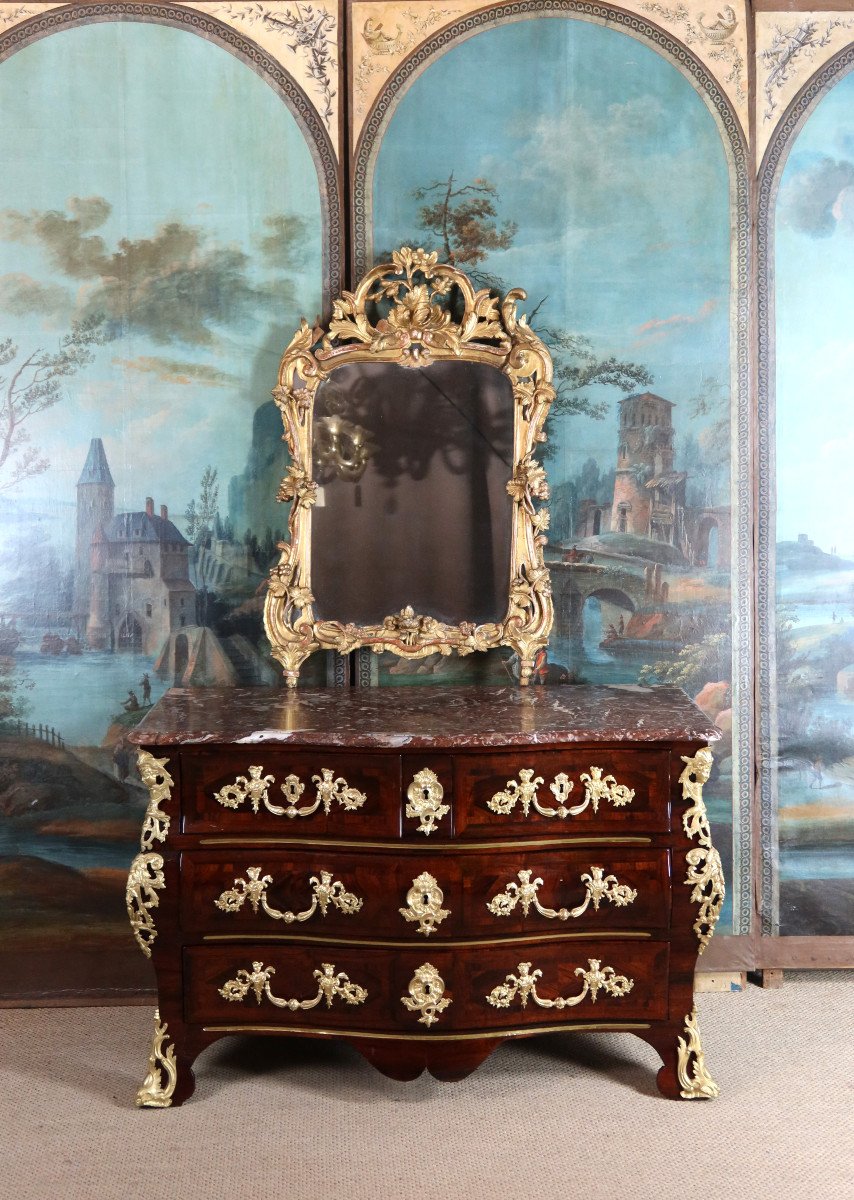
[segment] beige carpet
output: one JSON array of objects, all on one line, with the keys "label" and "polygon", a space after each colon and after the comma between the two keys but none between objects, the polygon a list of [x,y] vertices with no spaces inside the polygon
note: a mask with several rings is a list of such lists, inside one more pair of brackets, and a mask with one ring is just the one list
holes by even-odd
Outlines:
[{"label": "beige carpet", "polygon": [[788,975],[782,990],[699,996],[706,1060],[723,1093],[717,1101],[676,1103],[659,1097],[653,1083],[658,1060],[651,1049],[630,1035],[559,1035],[504,1047],[462,1084],[440,1084],[425,1076],[410,1085],[387,1081],[343,1045],[278,1039],[221,1041],[199,1058],[197,1093],[181,1110],[139,1111],[132,1104],[147,1058],[152,1014],[143,1008],[0,1011],[3,1075],[0,1087],[0,1194],[20,1200],[64,1200],[68,1197],[234,1200],[398,1200],[533,1200],[720,1197],[847,1200],[854,1196],[854,1118],[852,972]]}]

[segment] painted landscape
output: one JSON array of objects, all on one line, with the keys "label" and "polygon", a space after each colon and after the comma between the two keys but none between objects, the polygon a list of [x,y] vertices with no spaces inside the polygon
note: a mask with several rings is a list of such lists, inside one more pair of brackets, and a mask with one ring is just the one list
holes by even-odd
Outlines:
[{"label": "painted landscape", "polygon": [[[549,345],[555,362],[557,391],[544,458],[551,488],[548,562],[557,615],[543,683],[675,683],[695,699],[722,731],[707,798],[728,875],[732,856],[733,770],[732,624],[731,393],[731,225],[728,171],[721,133],[700,97],[679,73],[651,49],[615,30],[565,19],[494,27],[451,49],[420,76],[399,103],[380,146],[373,183],[373,260],[402,243],[424,246],[465,268],[481,286],[526,288],[529,321]],[[461,680],[504,684],[517,673],[508,650],[474,663],[450,658],[402,663],[384,655],[374,674],[384,684]],[[450,95],[465,120],[425,135],[423,112],[429,95]],[[500,103],[483,104],[484,79],[502,80]]]},{"label": "painted landscape", "polygon": [[[287,516],[273,499],[284,467],[280,419],[270,396],[281,351],[303,313],[321,308],[321,218],[317,175],[302,134],[284,104],[258,76],[223,50],[186,32],[145,24],[95,24],[45,38],[0,65],[0,158],[7,166],[0,189],[0,861],[0,922],[5,950],[41,951],[49,961],[35,986],[62,986],[64,966],[47,953],[58,945],[88,951],[132,947],[124,906],[124,884],[146,802],[126,735],[169,685],[277,684],[281,675],[267,652],[261,621],[265,579]],[[324,682],[325,663],[317,656],[314,682]]]},{"label": "painted landscape", "polygon": [[[796,139],[781,178],[776,215],[776,446],[777,474],[775,591],[777,736],[775,767],[779,801],[779,930],[780,934],[849,935],[854,933],[854,534],[854,495],[848,481],[854,445],[851,430],[839,417],[850,409],[852,350],[850,319],[854,297],[854,79],[848,75],[821,100]],[[817,486],[818,479],[831,483],[830,490]]]},{"label": "painted landscape", "polygon": [[[269,396],[281,351],[300,318],[323,309],[321,200],[314,161],[294,117],[262,78],[222,49],[183,30],[123,22],[93,24],[46,37],[0,63],[0,383],[0,930],[6,995],[102,984],[118,951],[136,955],[124,912],[124,883],[145,801],[126,736],[169,685],[279,683],[260,628],[264,582],[287,516],[273,499],[284,466],[280,418]],[[608,26],[553,16],[487,28],[435,59],[402,96],[378,149],[372,183],[370,240],[376,261],[401,244],[423,245],[464,268],[483,286],[526,288],[522,309],[553,352],[558,393],[544,455],[552,491],[548,550],[557,617],[543,683],[676,683],[695,699],[722,731],[706,796],[730,886],[722,929],[746,874],[732,813],[746,802],[737,749],[745,744],[732,668],[750,649],[733,622],[733,594],[752,585],[735,555],[734,313],[732,184],[721,126],[688,79],[644,43]],[[776,226],[776,738],[771,768],[779,794],[779,933],[821,935],[854,933],[854,549],[849,472],[854,443],[839,415],[849,409],[854,253],[854,79],[846,78],[821,101],[797,138],[780,182]],[[517,666],[504,650],[472,660],[360,656],[360,680],[384,685],[511,681]],[[302,669],[301,683],[326,683],[327,662],[315,654]],[[457,121],[430,122],[437,96],[448,97]],[[77,952],[91,956],[76,976],[69,965]]]}]

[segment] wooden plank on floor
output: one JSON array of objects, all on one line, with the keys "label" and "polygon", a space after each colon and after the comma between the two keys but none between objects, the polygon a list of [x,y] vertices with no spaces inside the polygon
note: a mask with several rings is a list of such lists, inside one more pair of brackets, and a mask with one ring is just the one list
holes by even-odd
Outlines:
[{"label": "wooden plank on floor", "polygon": [[731,972],[719,971],[709,972],[697,971],[694,977],[694,990],[699,993],[708,992],[741,992],[746,986],[746,972]]},{"label": "wooden plank on floor", "polygon": [[784,980],[784,971],[781,969],[774,969],[764,968],[749,974],[750,981],[765,989],[782,988]]}]

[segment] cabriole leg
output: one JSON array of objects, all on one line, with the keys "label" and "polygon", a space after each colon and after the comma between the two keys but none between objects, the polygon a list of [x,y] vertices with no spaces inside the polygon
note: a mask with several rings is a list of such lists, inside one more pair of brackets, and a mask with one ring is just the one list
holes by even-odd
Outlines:
[{"label": "cabriole leg", "polygon": [[155,1008],[154,1019],[154,1031],[148,1063],[148,1073],[136,1096],[137,1107],[162,1108],[180,1105],[194,1091],[195,1081],[190,1064],[192,1060],[176,1054],[176,1050],[169,1033],[168,1024],[161,1021],[159,1010]]},{"label": "cabriole leg", "polygon": [[656,1049],[664,1064],[657,1074],[657,1085],[662,1094],[673,1099],[710,1099],[719,1096],[719,1088],[710,1075],[706,1066],[697,1021],[696,1007],[686,1016],[684,1026],[681,1030],[677,1027],[654,1030],[639,1035]]}]

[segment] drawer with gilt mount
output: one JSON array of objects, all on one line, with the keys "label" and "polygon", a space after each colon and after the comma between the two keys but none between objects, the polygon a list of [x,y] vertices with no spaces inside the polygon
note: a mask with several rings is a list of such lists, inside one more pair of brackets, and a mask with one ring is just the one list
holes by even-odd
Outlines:
[{"label": "drawer with gilt mount", "polygon": [[426,1068],[438,1078],[461,1079],[507,1038],[563,1029],[626,1030],[654,1044],[663,1061],[658,1083],[665,1095],[692,1099],[716,1094],[699,1041],[692,995],[694,963],[711,936],[723,902],[723,879],[702,799],[714,731],[694,706],[675,689],[576,688],[515,693],[510,689],[397,689],[341,698],[333,721],[327,695],[315,708],[312,695],[209,690],[195,710],[187,693],[170,692],[138,729],[140,771],[151,797],[127,890],[128,913],[138,944],[154,960],[159,1000],[148,1074],[136,1101],[145,1107],[181,1104],[193,1091],[192,1062],[206,1045],[229,1033],[257,1033],[346,1038],[386,1075],[409,1080]]}]

